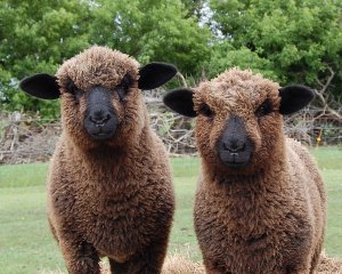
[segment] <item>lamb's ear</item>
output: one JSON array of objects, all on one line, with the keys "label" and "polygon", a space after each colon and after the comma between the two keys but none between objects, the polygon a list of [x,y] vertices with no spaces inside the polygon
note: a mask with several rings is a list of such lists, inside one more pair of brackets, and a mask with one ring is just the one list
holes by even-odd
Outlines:
[{"label": "lamb's ear", "polygon": [[194,92],[192,90],[183,88],[185,89],[178,89],[170,91],[169,93],[164,96],[163,100],[164,104],[174,111],[185,116],[192,117],[198,116],[197,115],[197,114],[194,110],[193,96]]},{"label": "lamb's ear", "polygon": [[60,94],[59,87],[57,82],[57,78],[48,74],[36,74],[34,75],[26,78],[21,81],[19,86],[22,90],[31,95],[39,98],[46,99],[55,99],[59,98]]},{"label": "lamb's ear", "polygon": [[168,81],[173,77],[176,75],[177,71],[176,67],[170,64],[153,62],[146,65],[139,70],[140,77],[138,83],[138,87],[143,90],[147,90],[152,89],[159,87]]},{"label": "lamb's ear", "polygon": [[284,115],[293,113],[301,109],[311,102],[310,101],[315,97],[313,96],[315,96],[313,91],[309,88],[305,86],[297,85],[291,85],[279,89],[279,95],[281,98],[280,107],[279,112]]}]

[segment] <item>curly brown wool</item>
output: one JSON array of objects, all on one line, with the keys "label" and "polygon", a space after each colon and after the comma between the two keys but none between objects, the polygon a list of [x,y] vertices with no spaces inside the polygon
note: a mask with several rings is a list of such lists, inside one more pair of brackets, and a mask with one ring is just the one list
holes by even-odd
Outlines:
[{"label": "curly brown wool", "polygon": [[292,86],[281,88],[275,83],[249,71],[243,71],[234,68],[226,71],[211,81],[203,81],[195,90],[183,89],[175,90],[166,95],[164,102],[172,109],[182,114],[193,117],[197,116],[195,129],[197,146],[201,157],[202,167],[196,195],[194,214],[195,229],[203,256],[206,272],[210,274],[258,274],[313,273],[317,265],[323,243],[326,214],[326,197],[322,180],[317,167],[307,150],[298,142],[284,136],[282,114],[289,114],[301,108],[313,98],[312,91],[302,86]]},{"label": "curly brown wool", "polygon": [[[21,87],[28,93],[43,98],[60,96],[63,131],[50,164],[48,183],[48,216],[51,229],[59,244],[69,273],[78,274],[89,274],[100,273],[99,261],[101,256],[108,256],[112,273],[160,273],[166,252],[168,239],[174,210],[174,196],[167,153],[161,141],[150,128],[148,114],[139,85],[141,80],[148,82],[155,67],[156,74],[160,73],[159,66],[152,65],[145,74],[145,79],[141,79],[139,64],[132,58],[120,52],[103,47],[93,46],[62,64],[55,77],[40,74],[22,81]],[[104,126],[108,119],[114,122],[109,136],[95,132],[93,139],[84,124],[88,121],[95,130]],[[94,112],[88,120],[92,100],[96,102],[91,106],[100,109]],[[166,78],[171,78],[175,72],[173,67]],[[101,117],[106,109],[110,110],[108,117]],[[50,97],[43,93],[56,89]],[[43,85],[45,89],[39,89]]]}]

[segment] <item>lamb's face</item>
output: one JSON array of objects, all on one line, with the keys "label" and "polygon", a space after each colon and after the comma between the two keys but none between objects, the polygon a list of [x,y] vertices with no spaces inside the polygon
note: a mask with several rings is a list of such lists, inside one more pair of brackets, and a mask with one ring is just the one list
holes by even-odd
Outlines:
[{"label": "lamb's face", "polygon": [[[66,129],[75,140],[80,140],[82,145],[86,145],[88,147],[106,144],[112,145],[117,144],[128,131],[140,131],[145,119],[141,92],[138,88],[138,63],[124,54],[101,47],[94,47],[76,56],[63,64],[57,73],[61,94],[61,100],[63,119]],[[134,130],[132,127],[132,122],[134,125]]]},{"label": "lamb's face", "polygon": [[236,170],[245,169],[252,170],[265,165],[265,161],[270,158],[270,154],[274,152],[275,147],[280,134],[282,134],[282,118],[279,112],[279,108],[280,100],[279,96],[278,85],[246,72],[240,74],[235,71],[231,71],[209,82],[202,83],[195,91],[193,98],[194,108],[197,114],[196,127],[196,138],[199,150],[203,158],[209,162],[214,164],[223,169]]},{"label": "lamb's face", "polygon": [[271,159],[278,154],[283,142],[283,121],[282,114],[287,114],[297,111],[310,102],[313,97],[313,91],[303,86],[290,86],[283,88],[279,88],[278,84],[263,78],[259,75],[254,75],[249,71],[243,71],[232,69],[222,74],[218,77],[210,81],[202,82],[195,90],[183,89],[175,90],[164,96],[164,103],[172,109],[184,115],[192,117],[197,116],[195,129],[198,148],[202,158],[208,166],[214,166],[215,169],[236,174],[244,174],[265,168],[272,163]]},{"label": "lamb's face", "polygon": [[61,108],[64,129],[70,138],[77,144],[86,149],[91,149],[101,146],[119,146],[124,145],[131,141],[137,140],[140,132],[146,126],[147,118],[141,91],[143,89],[152,89],[160,86],[172,78],[178,72],[174,66],[161,63],[151,63],[141,68],[134,59],[120,52],[104,47],[95,46],[85,51],[65,62],[58,71],[56,77],[45,74],[38,74],[24,79],[20,85],[23,90],[32,95],[40,98],[49,99],[61,98]]}]

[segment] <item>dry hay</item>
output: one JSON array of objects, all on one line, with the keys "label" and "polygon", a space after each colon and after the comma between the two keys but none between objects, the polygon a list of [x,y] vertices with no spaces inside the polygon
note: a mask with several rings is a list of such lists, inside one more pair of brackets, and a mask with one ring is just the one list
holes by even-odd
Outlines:
[{"label": "dry hay", "polygon": [[190,260],[178,255],[174,255],[172,256],[168,256],[165,261],[163,268],[162,274],[203,274],[205,273],[203,265],[199,263],[195,263],[191,261]]},{"label": "dry hay", "polygon": [[[167,258],[164,265],[162,274],[203,274],[205,273],[203,265],[198,263],[194,263],[191,261],[183,257],[175,255],[171,257]],[[320,263],[316,272],[316,274],[342,274],[342,259],[332,258],[327,257],[323,252],[321,256]]]},{"label": "dry hay", "polygon": [[324,252],[322,252],[319,265],[317,271],[318,274],[342,274],[342,259],[334,258],[328,258]]},{"label": "dry hay", "polygon": [[[199,263],[195,263],[184,257],[177,255],[168,256],[165,261],[163,268],[162,274],[205,274],[204,266]],[[317,274],[342,274],[342,259],[331,258],[327,257],[324,253],[322,253],[319,266],[318,267]],[[101,268],[103,274],[111,274],[108,268],[108,264],[103,263]],[[42,271],[38,274],[64,274],[64,272],[60,271]]]}]

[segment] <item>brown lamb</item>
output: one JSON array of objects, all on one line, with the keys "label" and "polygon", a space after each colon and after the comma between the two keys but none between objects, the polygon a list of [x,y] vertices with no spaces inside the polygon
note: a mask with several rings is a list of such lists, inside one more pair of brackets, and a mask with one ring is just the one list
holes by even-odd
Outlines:
[{"label": "brown lamb", "polygon": [[148,115],[141,90],[156,88],[171,79],[177,72],[174,66],[161,63],[152,63],[140,68],[138,62],[121,52],[102,47],[95,46],[64,62],[54,77],[46,74],[38,74],[21,81],[21,88],[30,94],[40,98],[53,99],[60,97],[63,131],[51,162],[48,181],[48,217],[52,231],[58,242],[64,257],[68,272],[74,274],[93,274],[100,273],[99,261],[101,256],[108,256],[112,273],[144,273],[149,274],[160,273],[164,259],[174,210],[174,196],[167,154],[161,141],[150,128]]},{"label": "brown lamb", "polygon": [[203,81],[195,90],[185,89],[174,90],[165,96],[164,101],[170,108],[184,115],[192,117],[197,116],[195,129],[197,145],[201,158],[202,170],[197,189],[194,213],[195,230],[203,256],[206,272],[210,274],[268,274],[313,273],[318,263],[324,236],[326,213],[326,198],[322,179],[316,166],[308,152],[300,143],[285,137],[283,129],[283,115],[293,113],[308,104],[314,96],[313,91],[306,87],[296,85],[280,88],[278,84],[247,71],[230,69],[211,81]]}]

